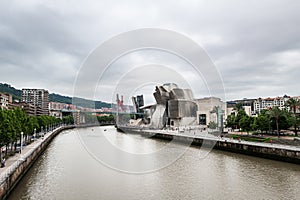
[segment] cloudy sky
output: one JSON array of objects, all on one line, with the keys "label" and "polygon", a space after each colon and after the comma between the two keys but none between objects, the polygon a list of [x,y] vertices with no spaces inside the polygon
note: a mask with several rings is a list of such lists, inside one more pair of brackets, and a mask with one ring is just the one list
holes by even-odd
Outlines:
[{"label": "cloudy sky", "polygon": [[[245,98],[276,96],[287,94],[293,96],[300,95],[299,87],[300,83],[300,1],[294,0],[272,0],[256,1],[230,0],[224,1],[208,0],[204,1],[198,0],[173,0],[157,1],[153,0],[119,1],[89,0],[85,1],[73,0],[28,0],[24,1],[10,0],[0,0],[0,82],[8,83],[17,88],[31,87],[48,89],[52,93],[58,93],[72,96],[74,92],[74,84],[79,71],[90,55],[100,45],[114,36],[124,32],[142,28],[154,28],[171,30],[184,35],[196,42],[205,50],[219,72],[224,84],[226,100]],[[118,65],[125,65],[129,59],[133,63],[146,66],[153,61],[146,60],[155,57],[155,64],[174,65],[181,65],[174,57],[160,53],[149,51],[134,53],[117,61]],[[188,80],[192,78],[192,73],[181,73],[180,69],[175,67],[175,71]],[[106,79],[115,79],[117,68],[106,73]],[[111,96],[105,93],[96,96],[101,100],[110,101]],[[199,89],[193,93],[197,97],[207,96],[204,90]],[[198,87],[203,87],[202,82]]]}]

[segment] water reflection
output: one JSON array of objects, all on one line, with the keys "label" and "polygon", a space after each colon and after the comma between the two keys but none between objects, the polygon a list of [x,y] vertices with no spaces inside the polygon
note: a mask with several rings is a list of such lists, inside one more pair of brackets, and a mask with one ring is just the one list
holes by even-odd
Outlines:
[{"label": "water reflection", "polygon": [[[129,199],[297,199],[300,195],[300,170],[298,165],[268,160],[220,151],[212,151],[204,160],[198,157],[199,149],[195,147],[190,147],[183,156],[167,168],[146,174],[128,174],[113,170],[101,164],[90,155],[82,144],[75,130],[62,132],[56,137],[45,152],[29,171],[8,199]],[[101,128],[94,128],[94,132],[90,129],[78,129],[78,134],[84,134],[89,141],[96,145],[101,145],[101,141],[105,138],[103,134],[111,134],[108,139],[116,145],[131,152],[150,152],[165,145],[165,142],[151,139],[117,133],[114,128],[107,129],[105,133],[101,132]],[[122,157],[116,154],[109,154],[115,159],[122,163]],[[141,163],[128,163],[133,166]],[[160,158],[152,161],[159,162]]]}]

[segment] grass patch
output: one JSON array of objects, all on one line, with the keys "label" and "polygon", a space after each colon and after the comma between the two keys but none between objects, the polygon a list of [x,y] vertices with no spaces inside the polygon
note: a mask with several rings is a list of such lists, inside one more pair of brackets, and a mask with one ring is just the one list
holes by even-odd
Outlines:
[{"label": "grass patch", "polygon": [[237,139],[240,138],[241,140],[253,142],[264,142],[269,143],[272,138],[265,138],[257,137],[253,137],[238,135],[233,135],[231,136],[233,139]]}]

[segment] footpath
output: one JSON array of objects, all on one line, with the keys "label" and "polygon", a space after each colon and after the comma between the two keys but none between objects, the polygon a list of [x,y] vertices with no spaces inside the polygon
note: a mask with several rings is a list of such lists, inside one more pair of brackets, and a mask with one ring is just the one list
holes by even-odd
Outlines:
[{"label": "footpath", "polygon": [[57,128],[56,128],[51,131],[47,132],[46,131],[43,137],[41,137],[37,138],[37,139],[28,145],[22,147],[22,154],[18,153],[15,154],[15,155],[8,158],[5,163],[5,167],[1,168],[0,169],[0,182],[1,184],[11,172],[15,170],[18,165],[23,161],[23,158],[25,158],[33,152],[42,142],[44,140],[50,136],[51,136],[53,132],[58,131],[58,130],[63,128],[65,126],[61,126]]},{"label": "footpath", "polygon": [[27,146],[23,146],[21,153],[18,153],[8,158],[5,163],[5,167],[0,168],[0,199],[5,199],[11,191],[15,185],[17,183],[30,167],[47,146],[56,135],[63,130],[70,129],[76,127],[73,125],[68,126],[61,126],[50,131],[44,133],[44,136],[37,139]]}]

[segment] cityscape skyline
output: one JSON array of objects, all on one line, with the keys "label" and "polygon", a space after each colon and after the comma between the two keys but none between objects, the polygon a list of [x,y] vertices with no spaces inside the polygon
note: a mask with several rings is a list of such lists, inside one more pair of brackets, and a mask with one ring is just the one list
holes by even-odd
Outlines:
[{"label": "cityscape skyline", "polygon": [[75,0],[0,0],[0,199],[253,199],[299,199],[300,195],[300,69],[300,0],[255,0],[251,1],[235,0],[166,0],[162,1],[144,0],[89,0],[85,1]]},{"label": "cityscape skyline", "polygon": [[[1,15],[0,22],[0,80],[19,88],[43,88],[63,95],[72,96],[77,73],[87,56],[100,44],[117,34],[139,28],[152,27],[173,30],[186,36],[198,43],[205,49],[223,78],[226,100],[245,98],[280,96],[286,94],[292,96],[298,95],[300,54],[299,2],[293,1],[257,1],[249,3],[234,1],[216,1],[212,2],[198,1],[171,2],[166,0],[158,5],[150,1],[117,2],[103,1],[99,2],[91,1],[84,6],[75,2],[71,5],[66,1],[42,3],[35,1],[25,3],[14,1],[1,1],[0,6]],[[135,63],[148,63],[151,56],[172,66],[178,64],[175,58],[168,57],[160,58],[152,52],[144,52],[139,54],[131,54],[116,64],[120,67]],[[111,102],[111,95],[103,94],[99,100]],[[108,78],[112,80],[119,71],[112,71]],[[193,94],[197,97],[209,96],[203,92]],[[191,79],[191,73],[182,74],[187,79]]]},{"label": "cityscape skyline", "polygon": [[[243,100],[260,99],[264,99],[275,98],[287,96],[291,98],[295,97],[299,97],[300,99],[300,93],[297,95],[290,95],[287,93],[283,93],[283,94],[275,96],[265,96],[247,97],[248,96],[232,99],[226,99],[225,103],[226,102],[230,102],[238,100]],[[67,95],[61,94],[55,91],[52,91],[46,88],[39,88],[35,87],[31,88],[17,88],[12,85],[9,83],[0,83],[1,84],[6,84],[18,90],[27,89],[35,89],[39,90],[40,89],[49,91],[49,94],[55,94],[68,97],[73,98],[73,96],[69,96]],[[116,103],[114,102],[109,102],[103,101],[100,99],[90,99],[86,98],[86,100],[90,100],[101,101],[107,103]],[[208,96],[204,96],[200,98],[206,98],[210,96]],[[152,92],[151,94],[147,94],[149,95],[153,95]],[[140,95],[146,95],[141,93]],[[199,97],[195,97],[196,100]],[[127,98],[131,98],[133,97],[129,97]],[[155,89],[152,90],[155,91]],[[79,98],[81,98],[80,96]]]}]

